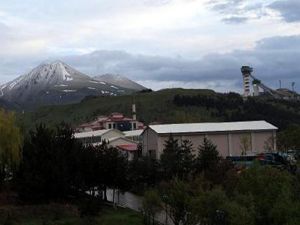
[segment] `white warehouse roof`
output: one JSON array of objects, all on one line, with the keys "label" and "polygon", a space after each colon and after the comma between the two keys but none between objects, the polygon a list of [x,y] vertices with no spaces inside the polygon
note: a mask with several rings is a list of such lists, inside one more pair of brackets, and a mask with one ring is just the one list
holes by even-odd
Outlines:
[{"label": "white warehouse roof", "polygon": [[120,134],[121,135],[123,135],[123,133],[117,130],[113,129],[108,129],[104,130],[99,130],[86,132],[76,133],[74,135],[75,138],[84,138],[101,136],[109,132],[116,132]]},{"label": "white warehouse roof", "polygon": [[143,132],[145,130],[141,129],[140,130],[136,130],[126,131],[122,132],[126,135],[124,136],[127,137],[140,136]]},{"label": "white warehouse roof", "polygon": [[278,128],[269,123],[265,121],[248,121],[244,122],[225,122],[203,123],[190,123],[174,124],[152,125],[148,126],[157,133],[159,134],[182,133],[198,133],[215,132],[238,131],[256,131],[273,130],[277,130]]}]

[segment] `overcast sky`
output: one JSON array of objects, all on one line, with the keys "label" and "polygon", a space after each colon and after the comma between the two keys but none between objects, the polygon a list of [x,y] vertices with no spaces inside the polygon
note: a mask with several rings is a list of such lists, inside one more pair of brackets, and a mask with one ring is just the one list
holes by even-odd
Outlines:
[{"label": "overcast sky", "polygon": [[219,91],[241,91],[241,79],[240,68],[243,64],[254,67],[256,76],[268,85],[277,88],[281,79],[284,87],[290,87],[291,82],[296,81],[296,89],[300,92],[300,0],[294,0],[62,0],[10,0],[0,2],[0,83],[5,83],[25,73],[42,62],[60,59],[65,61],[72,66],[90,75],[96,75],[106,73],[118,73],[126,76],[154,89],[174,87],[213,88]]}]

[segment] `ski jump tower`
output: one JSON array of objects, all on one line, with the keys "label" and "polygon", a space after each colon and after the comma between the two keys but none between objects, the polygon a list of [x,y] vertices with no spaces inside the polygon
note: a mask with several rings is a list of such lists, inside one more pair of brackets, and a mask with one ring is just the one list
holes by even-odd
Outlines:
[{"label": "ski jump tower", "polygon": [[252,68],[248,66],[242,66],[241,70],[243,77],[243,82],[244,92],[243,96],[246,98],[250,96],[251,94],[251,89],[250,91],[251,83],[250,85],[251,73],[253,72],[253,68]]},{"label": "ski jump tower", "polygon": [[[300,95],[297,94],[294,90],[292,91],[284,91],[287,93],[282,93],[282,90],[275,90],[267,86],[254,76],[252,74],[253,70],[254,69],[248,66],[242,66],[241,70],[243,77],[243,85],[244,91],[243,95],[244,99],[248,98],[250,96],[257,96],[261,95],[260,89],[264,92],[261,94],[267,94],[272,97],[278,99],[296,99],[294,98],[300,99]],[[253,88],[253,92],[251,92],[251,85]],[[291,87],[294,88],[294,82]],[[296,93],[297,97],[294,97]],[[291,93],[293,94],[291,96],[290,92]]]}]

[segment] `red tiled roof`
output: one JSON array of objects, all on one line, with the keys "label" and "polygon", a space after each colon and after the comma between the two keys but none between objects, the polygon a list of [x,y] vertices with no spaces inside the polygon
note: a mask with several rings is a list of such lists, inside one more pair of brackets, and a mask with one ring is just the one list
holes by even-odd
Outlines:
[{"label": "red tiled roof", "polygon": [[132,119],[134,118],[125,117],[122,113],[115,113],[117,112],[113,113],[108,116],[100,116],[95,120],[90,122],[84,123],[78,126],[78,128],[84,128],[82,129],[89,128],[95,130],[104,129],[104,123],[109,122],[123,122],[121,121],[127,122],[136,121],[137,123],[137,128],[142,129],[144,124],[138,121]]},{"label": "red tiled roof", "polygon": [[117,147],[122,150],[127,151],[131,151],[129,152],[133,151],[137,151],[137,144],[121,144],[123,145],[118,145]]}]

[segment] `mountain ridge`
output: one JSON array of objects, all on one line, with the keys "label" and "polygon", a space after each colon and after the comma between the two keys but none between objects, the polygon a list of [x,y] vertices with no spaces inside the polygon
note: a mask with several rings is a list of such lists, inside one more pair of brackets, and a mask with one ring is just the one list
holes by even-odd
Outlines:
[{"label": "mountain ridge", "polygon": [[43,105],[62,104],[66,104],[80,102],[85,97],[90,95],[101,96],[114,96],[133,92],[131,90],[108,83],[96,80],[85,74],[58,60],[57,60],[52,63],[43,63],[32,69],[29,73],[22,75],[7,83],[0,86],[0,99],[20,105],[24,108],[30,107],[29,108]]},{"label": "mountain ridge", "polygon": [[147,89],[147,88],[131,80],[124,76],[117,74],[112,74],[108,73],[106,74],[95,76],[93,78],[99,81],[110,83],[124,88],[131,89],[139,91]]}]

